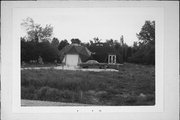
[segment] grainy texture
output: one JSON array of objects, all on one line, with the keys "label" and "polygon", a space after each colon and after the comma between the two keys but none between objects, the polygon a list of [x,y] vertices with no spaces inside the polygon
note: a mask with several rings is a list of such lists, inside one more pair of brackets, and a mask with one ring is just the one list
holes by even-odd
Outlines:
[{"label": "grainy texture", "polygon": [[21,70],[21,95],[22,99],[41,100],[47,101],[66,102],[87,104],[102,105],[155,105],[155,67],[150,65],[124,64],[119,70],[119,72],[103,71],[99,72],[87,71],[82,71],[60,70],[50,69],[28,70]]}]

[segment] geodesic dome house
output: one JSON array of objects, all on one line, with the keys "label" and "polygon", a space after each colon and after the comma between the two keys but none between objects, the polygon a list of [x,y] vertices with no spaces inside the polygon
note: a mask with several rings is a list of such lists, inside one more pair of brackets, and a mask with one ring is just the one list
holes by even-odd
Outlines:
[{"label": "geodesic dome house", "polygon": [[85,47],[78,44],[72,44],[65,46],[60,52],[60,59],[63,61],[61,62],[68,66],[77,66],[81,63],[87,61],[90,56],[91,56],[91,52]]}]

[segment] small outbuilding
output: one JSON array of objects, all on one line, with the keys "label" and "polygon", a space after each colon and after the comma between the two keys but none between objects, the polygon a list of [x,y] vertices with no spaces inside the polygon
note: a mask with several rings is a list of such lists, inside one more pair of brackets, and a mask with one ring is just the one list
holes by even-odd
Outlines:
[{"label": "small outbuilding", "polygon": [[116,64],[116,54],[114,53],[109,53],[108,56],[108,64]]},{"label": "small outbuilding", "polygon": [[87,61],[90,56],[91,56],[91,52],[85,47],[78,44],[72,44],[65,46],[60,52],[60,59],[62,60],[62,64],[63,63],[67,66],[77,66],[81,63]]}]

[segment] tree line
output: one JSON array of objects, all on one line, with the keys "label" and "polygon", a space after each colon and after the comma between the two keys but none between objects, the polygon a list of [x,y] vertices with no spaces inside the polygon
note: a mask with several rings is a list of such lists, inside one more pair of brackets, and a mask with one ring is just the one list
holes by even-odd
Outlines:
[{"label": "tree line", "polygon": [[[145,21],[145,23],[142,27],[140,32],[137,35],[137,36],[139,40],[138,42],[134,42],[133,46],[129,46],[124,42],[124,38],[122,35],[119,40],[108,39],[104,42],[102,42],[102,40],[97,37],[93,38],[93,39],[86,43],[83,43],[80,39],[76,38],[72,38],[70,43],[66,39],[64,40],[59,40],[58,38],[54,37],[52,38],[53,31],[53,27],[51,25],[47,25],[44,27],[39,24],[35,23],[33,19],[32,18],[28,18],[23,21],[21,25],[25,30],[27,34],[27,35],[20,38],[21,40],[21,62],[29,62],[32,60],[38,60],[40,56],[44,60],[42,61],[48,63],[57,62],[61,63],[59,51],[63,49],[65,46],[70,44],[73,43],[79,44],[86,47],[92,52],[92,57],[89,59],[95,59],[100,62],[104,62],[106,58],[107,54],[107,53],[112,52],[116,53],[117,57],[117,62],[120,63],[127,62],[143,64],[155,64],[155,21]],[[97,56],[102,56],[100,57]]]}]

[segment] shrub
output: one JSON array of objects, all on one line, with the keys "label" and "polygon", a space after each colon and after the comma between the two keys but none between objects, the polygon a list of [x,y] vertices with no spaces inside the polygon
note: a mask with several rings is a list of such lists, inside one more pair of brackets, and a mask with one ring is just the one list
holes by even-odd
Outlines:
[{"label": "shrub", "polygon": [[137,101],[137,97],[135,96],[129,96],[125,99],[124,103],[125,101],[125,104],[130,105],[134,105]]},{"label": "shrub", "polygon": [[59,101],[60,99],[60,94],[59,96],[60,91],[58,89],[54,88],[49,88],[46,92],[45,96],[46,94],[46,100],[55,101]]},{"label": "shrub", "polygon": [[66,101],[71,102],[78,101],[79,103],[80,99],[80,94],[77,93],[79,92],[75,92],[68,90],[63,90],[61,91],[60,91],[59,95],[61,99],[61,101]]},{"label": "shrub", "polygon": [[24,87],[22,85],[21,90],[21,98],[24,99],[35,99],[35,95],[34,97],[35,93],[35,89],[34,86]]},{"label": "shrub", "polygon": [[36,94],[37,98],[37,99],[41,100],[56,101],[64,101],[69,102],[80,101],[79,94],[75,92],[68,90],[59,90],[55,88],[51,88],[47,86],[43,87],[41,87],[37,92]]},{"label": "shrub", "polygon": [[146,97],[143,98],[139,96],[138,97],[137,105],[155,105],[155,95],[147,94]]},{"label": "shrub", "polygon": [[120,91],[116,88],[109,87],[106,91],[109,93],[114,94],[118,94]]},{"label": "shrub", "polygon": [[46,100],[47,96],[46,95],[47,91],[51,88],[46,86],[45,87],[41,87],[37,92],[37,98],[41,100]]}]

